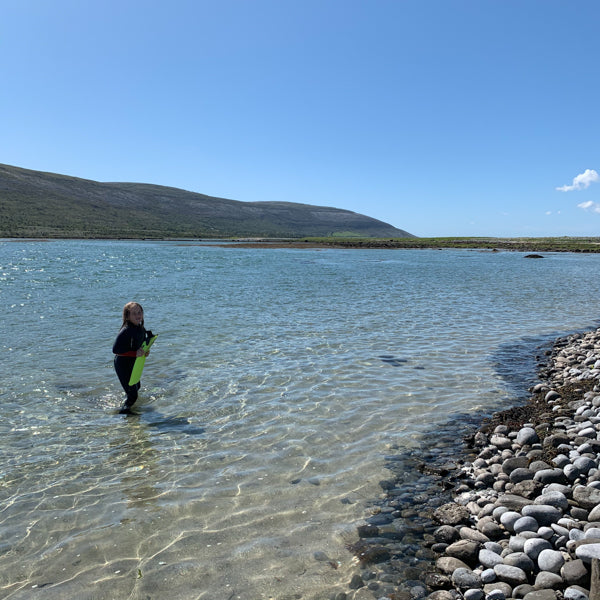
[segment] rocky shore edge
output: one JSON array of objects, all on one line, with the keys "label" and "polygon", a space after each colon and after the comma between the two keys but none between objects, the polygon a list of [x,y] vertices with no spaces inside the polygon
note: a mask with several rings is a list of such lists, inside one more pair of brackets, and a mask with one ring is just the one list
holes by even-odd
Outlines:
[{"label": "rocky shore edge", "polygon": [[600,329],[556,339],[540,372],[540,382],[530,389],[531,396],[526,405],[495,413],[469,438],[464,460],[460,458],[447,468],[432,467],[430,471],[439,475],[438,507],[430,498],[426,503],[430,510],[426,518],[419,509],[413,513],[415,525],[421,529],[422,541],[414,559],[421,573],[411,581],[395,577],[375,576],[379,562],[390,564],[394,557],[390,538],[407,538],[398,530],[410,525],[410,514],[400,514],[398,500],[390,500],[359,528],[360,541],[354,549],[363,562],[363,574],[350,582],[351,592],[336,595],[334,600],[506,600],[511,598],[529,600],[600,600]]}]

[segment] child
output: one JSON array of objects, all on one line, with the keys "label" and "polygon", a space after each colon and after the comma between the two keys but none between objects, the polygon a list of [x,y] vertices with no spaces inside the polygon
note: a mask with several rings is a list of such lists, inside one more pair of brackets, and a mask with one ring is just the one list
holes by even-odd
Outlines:
[{"label": "child", "polygon": [[138,391],[140,387],[140,382],[130,386],[129,382],[136,358],[145,354],[148,355],[149,351],[142,350],[141,346],[152,336],[152,332],[145,330],[144,325],[143,308],[138,302],[128,302],[123,309],[123,324],[113,345],[113,351],[115,355],[114,364],[117,375],[122,386],[127,395],[126,399],[119,412],[123,414],[131,414],[131,408],[138,398]]}]

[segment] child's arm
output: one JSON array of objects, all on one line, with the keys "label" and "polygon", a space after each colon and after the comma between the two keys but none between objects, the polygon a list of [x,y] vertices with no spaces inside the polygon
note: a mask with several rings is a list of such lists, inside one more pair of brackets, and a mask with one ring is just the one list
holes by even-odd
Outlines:
[{"label": "child's arm", "polygon": [[138,349],[133,349],[134,341],[130,331],[126,328],[123,328],[119,333],[113,345],[113,353],[120,356],[134,357],[139,356]]}]

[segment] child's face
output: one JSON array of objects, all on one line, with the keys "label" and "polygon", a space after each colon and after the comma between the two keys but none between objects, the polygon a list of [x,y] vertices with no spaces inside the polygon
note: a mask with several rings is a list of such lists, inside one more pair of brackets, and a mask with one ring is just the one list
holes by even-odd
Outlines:
[{"label": "child's face", "polygon": [[132,324],[136,325],[140,325],[143,320],[143,312],[140,307],[136,306],[131,308],[129,312],[129,320]]}]

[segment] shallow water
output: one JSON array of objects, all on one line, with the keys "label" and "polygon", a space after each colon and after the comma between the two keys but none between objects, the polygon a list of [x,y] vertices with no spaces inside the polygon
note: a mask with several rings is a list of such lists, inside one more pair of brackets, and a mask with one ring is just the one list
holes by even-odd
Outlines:
[{"label": "shallow water", "polygon": [[[0,598],[67,598],[240,598],[319,598],[347,583],[354,559],[344,546],[355,537],[355,524],[381,492],[378,482],[389,476],[384,458],[391,448],[418,448],[454,415],[474,413],[510,404],[532,370],[529,340],[595,326],[600,278],[600,255],[549,254],[542,260],[525,260],[523,253],[417,250],[305,250],[224,248],[172,242],[0,241],[0,299],[3,315],[0,441]],[[112,367],[111,345],[120,325],[121,306],[131,299],[143,303],[147,327],[159,335],[144,372],[138,415],[127,417],[115,413],[123,397]]]}]

